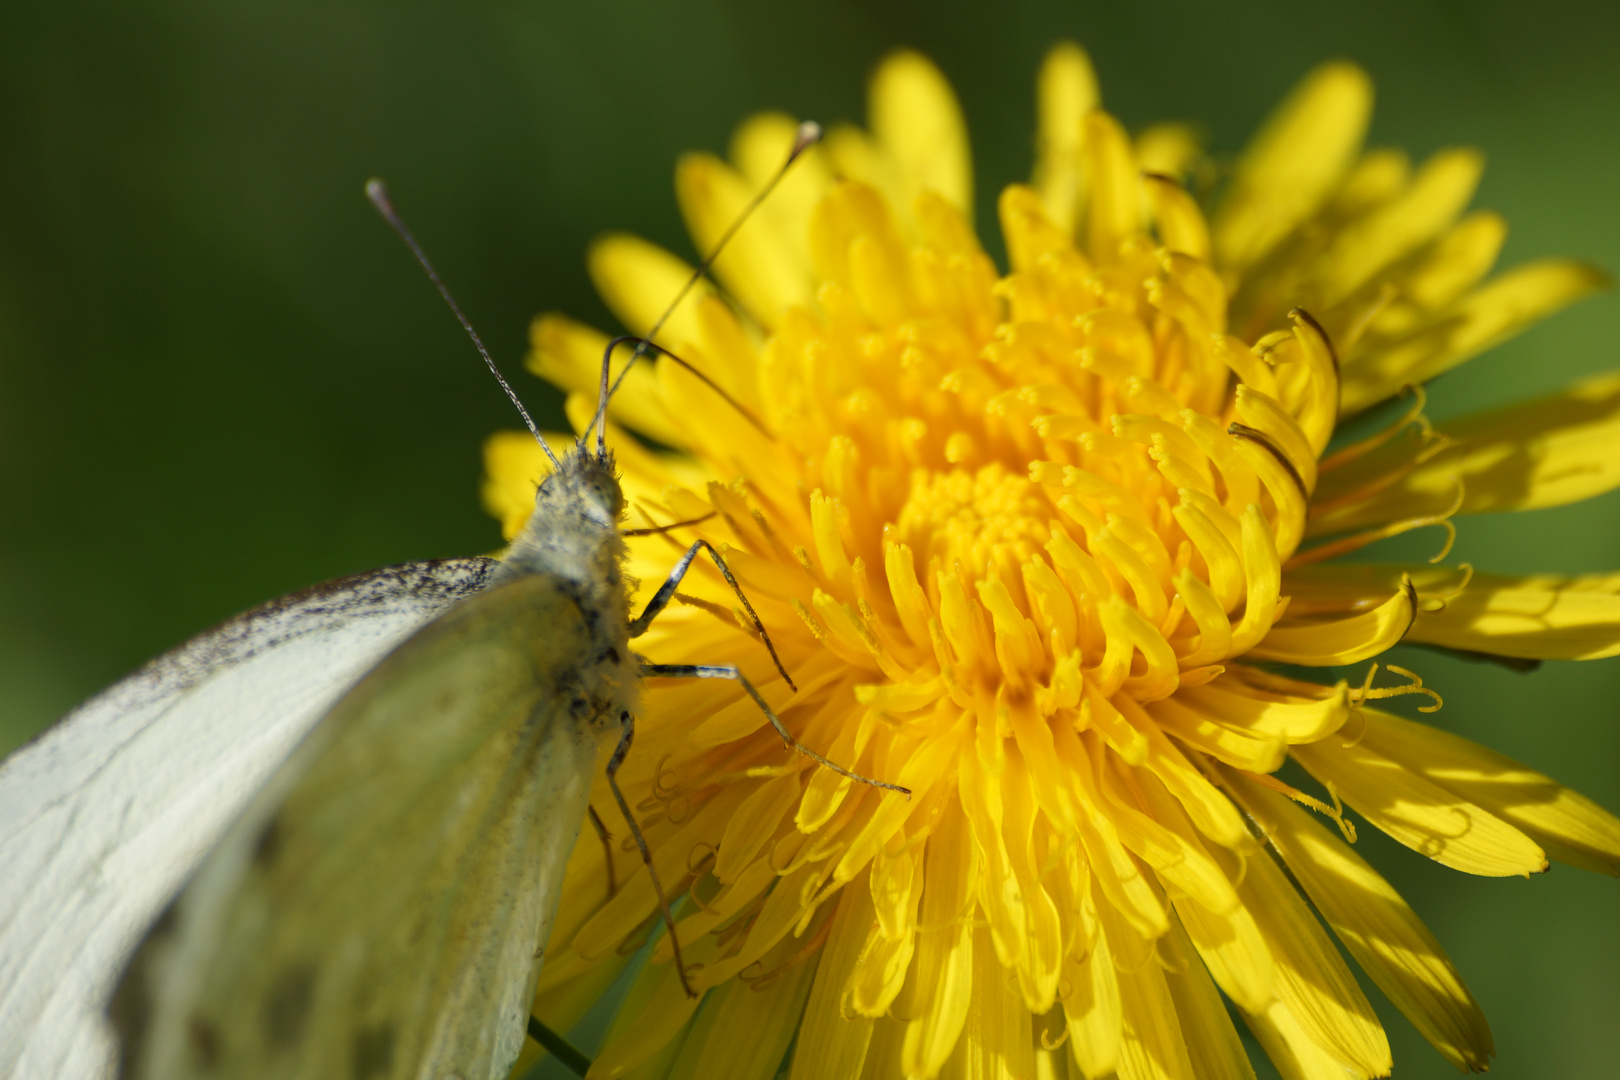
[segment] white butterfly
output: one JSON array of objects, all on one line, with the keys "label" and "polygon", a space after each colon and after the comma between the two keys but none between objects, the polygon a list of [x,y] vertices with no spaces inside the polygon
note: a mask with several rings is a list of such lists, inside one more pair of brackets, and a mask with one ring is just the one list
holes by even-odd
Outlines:
[{"label": "white butterfly", "polygon": [[112,1070],[114,1043],[101,1014],[126,959],[188,874],[303,736],[355,681],[419,627],[485,585],[495,566],[491,560],[473,559],[393,567],[315,588],[243,614],[153,662],[81,707],[0,765],[0,1077],[98,1077]]},{"label": "white butterfly", "polygon": [[[630,618],[619,523],[624,503],[601,432],[609,389],[605,359],[594,448],[583,439],[540,485],[531,522],[504,557],[412,564],[357,576],[268,604],[197,638],[93,699],[0,766],[0,1077],[93,1077],[120,1071],[142,1077],[502,1078],[521,1050],[536,976],[567,859],[581,827],[598,750],[617,743],[607,765],[610,782],[629,746],[641,677],[650,675],[737,679],[791,747],[861,781],[797,744],[733,666],[657,666],[628,647],[670,600],[691,561],[706,547],[729,581],[723,560],[701,540],[692,545],[639,617]],[[439,283],[378,185],[370,194]],[[123,1039],[117,1045],[102,1015],[109,1002]]]}]

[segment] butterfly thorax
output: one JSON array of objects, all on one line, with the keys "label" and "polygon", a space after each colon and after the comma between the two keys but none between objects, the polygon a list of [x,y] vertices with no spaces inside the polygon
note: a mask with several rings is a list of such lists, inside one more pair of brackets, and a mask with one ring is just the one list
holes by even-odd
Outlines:
[{"label": "butterfly thorax", "polygon": [[599,456],[581,447],[563,458],[559,467],[537,489],[534,513],[507,552],[491,583],[492,588],[533,574],[549,577],[577,604],[589,642],[577,673],[601,734],[617,730],[620,711],[635,708],[634,696],[639,680],[638,662],[629,648],[627,632],[629,598],[624,571],[627,549],[618,529],[625,505],[610,452]]}]

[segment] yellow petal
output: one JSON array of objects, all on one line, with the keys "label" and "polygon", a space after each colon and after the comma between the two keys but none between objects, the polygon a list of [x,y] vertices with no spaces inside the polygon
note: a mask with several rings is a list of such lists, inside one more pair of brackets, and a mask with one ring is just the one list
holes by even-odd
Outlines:
[{"label": "yellow petal", "polygon": [[1252,913],[1274,959],[1277,1002],[1289,1013],[1290,1021],[1310,1042],[1366,1076],[1386,1076],[1393,1062],[1387,1038],[1369,1002],[1335,947],[1294,886],[1268,854],[1260,850],[1249,857],[1237,889],[1246,909]]},{"label": "yellow petal", "polygon": [[1099,786],[1107,801],[1105,810],[1112,816],[1122,842],[1152,867],[1163,881],[1180,893],[1190,896],[1205,907],[1217,912],[1230,912],[1239,903],[1230,882],[1194,835],[1184,835],[1152,818],[1138,808],[1119,771],[1105,766],[1099,770]]},{"label": "yellow petal", "polygon": [[[777,325],[786,307],[808,305],[813,295],[808,263],[797,258],[772,219],[758,212],[748,218],[732,236],[712,266],[732,295],[767,329]],[[686,224],[701,254],[712,253],[746,209],[756,190],[723,162],[711,155],[695,153],[682,156],[676,168],[676,194]]]},{"label": "yellow petal", "polygon": [[674,964],[646,963],[615,1015],[600,1053],[593,1062],[588,1074],[589,1080],[616,1080],[646,1062],[679,1047],[677,1037],[696,1011],[701,1000],[687,997]]},{"label": "yellow petal", "polygon": [[914,953],[915,933],[906,933],[898,940],[892,940],[882,934],[880,927],[874,927],[867,938],[850,984],[849,1008],[856,1013],[875,1018],[884,1016],[901,989]]},{"label": "yellow petal", "polygon": [[890,206],[903,213],[910,203],[896,163],[874,138],[861,129],[846,124],[834,126],[827,134],[820,148],[825,155],[834,177],[863,184],[880,192]]},{"label": "yellow petal", "polygon": [[1212,223],[1215,246],[1223,268],[1236,274],[1254,263],[1321,206],[1359,152],[1371,109],[1373,88],[1365,72],[1348,62],[1326,63],[1310,73],[1268,120],[1241,157],[1229,192]]},{"label": "yellow petal", "polygon": [[1169,970],[1165,980],[1176,1009],[1177,1020],[1191,1060],[1197,1062],[1197,1076],[1202,1080],[1254,1080],[1255,1073],[1221,996],[1181,927],[1172,923],[1171,930],[1162,940],[1161,948]]},{"label": "yellow petal", "polygon": [[[776,1076],[785,1053],[795,1034],[817,968],[813,960],[794,959],[804,943],[790,937],[765,957],[761,964],[767,973],[782,971],[779,976],[750,983],[735,979],[716,989],[705,1000],[668,1080],[705,1080],[720,1076],[746,1080],[771,1080]],[[738,1032],[747,1032],[747,1038],[738,1038]]]},{"label": "yellow petal", "polygon": [[1066,230],[1051,219],[1040,198],[1031,188],[1015,184],[1005,188],[998,201],[998,209],[1003,235],[1007,245],[1009,260],[1014,271],[1025,271],[1034,268],[1042,256],[1052,252],[1072,251],[1072,241]]},{"label": "yellow petal", "polygon": [[907,1023],[901,1059],[908,1077],[935,1077],[958,1042],[971,1005],[974,959],[972,917],[975,906],[971,900],[977,884],[977,852],[966,819],[954,804],[946,810],[936,831],[927,841],[924,888],[920,907],[915,962],[912,974],[917,986],[912,1017]]},{"label": "yellow petal", "polygon": [[1208,260],[1210,244],[1208,226],[1194,198],[1179,184],[1168,178],[1155,175],[1147,178],[1149,182],[1146,187],[1153,210],[1154,219],[1162,244],[1171,251],[1184,253],[1200,260]]},{"label": "yellow petal", "polygon": [[[530,371],[564,390],[581,394],[593,405],[600,393],[601,365],[609,336],[557,313],[547,313],[535,318],[530,327],[531,351],[524,362]],[[684,446],[685,439],[663,403],[656,367],[665,362],[653,355],[644,355],[637,360],[610,401],[608,416],[628,427],[671,446]],[[615,351],[611,373],[616,379],[635,350],[632,344],[623,344]]]},{"label": "yellow petal", "polygon": [[1514,876],[1541,872],[1547,865],[1545,854],[1522,832],[1474,804],[1422,778],[1359,742],[1349,745],[1336,735],[1315,743],[1294,746],[1291,752],[1316,778],[1336,792],[1372,824],[1401,843],[1455,870],[1486,876]]},{"label": "yellow petal", "polygon": [[1115,937],[1116,955],[1132,943],[1155,938],[1167,929],[1167,916],[1157,894],[1148,884],[1137,863],[1125,849],[1098,792],[1089,755],[1104,753],[1098,742],[1089,742],[1083,752],[1078,738],[1060,728],[1058,750],[1076,781],[1075,787],[1086,813],[1079,820],[1081,838],[1091,869],[1100,907],[1120,913],[1132,932],[1127,938]]},{"label": "yellow petal", "polygon": [[[757,212],[774,221],[782,242],[805,267],[810,265],[806,231],[811,212],[833,183],[833,177],[821,147],[817,145],[802,153]],[[798,135],[799,123],[784,113],[767,112],[752,116],[736,129],[729,150],[730,161],[756,189],[769,182],[780,170]]]},{"label": "yellow petal", "polygon": [[[1274,623],[1280,586],[1280,559],[1276,543],[1258,505],[1251,503],[1242,514],[1242,554],[1247,576],[1247,593],[1246,606],[1242,619],[1233,629],[1232,652],[1243,653],[1254,647],[1267,633]],[[1238,441],[1241,446],[1253,445],[1245,441]]]},{"label": "yellow petal", "polygon": [[[600,959],[612,953],[656,905],[656,896],[645,865],[636,861],[627,880],[620,882],[619,891],[588,919],[571,941],[572,950],[587,959]],[[718,843],[726,823],[747,795],[741,785],[731,785],[679,824],[679,829],[648,838],[654,853],[654,863],[660,881],[677,881],[689,871],[685,855],[698,845],[713,847]]]},{"label": "yellow petal", "polygon": [[1090,953],[1082,959],[1066,957],[1063,977],[1070,988],[1070,996],[1062,1002],[1074,1062],[1086,1080],[1099,1080],[1115,1072],[1118,1065],[1122,1028],[1118,982],[1112,957],[1105,934],[1099,932]]},{"label": "yellow petal", "polygon": [[1544,259],[1520,266],[1489,281],[1451,307],[1436,312],[1411,331],[1391,340],[1366,339],[1345,362],[1341,409],[1344,414],[1356,413],[1397,393],[1405,385],[1424,382],[1511,337],[1533,323],[1606,286],[1609,279],[1600,269],[1570,259]]},{"label": "yellow petal", "polygon": [[1085,197],[1085,171],[1083,167],[1084,117],[1101,103],[1095,72],[1085,51],[1072,42],[1061,42],[1048,52],[1037,79],[1037,115],[1036,158],[1031,183],[1053,224],[1063,233],[1073,236]]},{"label": "yellow petal", "polygon": [[1436,425],[1435,432],[1455,446],[1416,465],[1401,482],[1334,517],[1334,529],[1348,529],[1442,512],[1454,502],[1459,482],[1464,490],[1459,513],[1526,510],[1562,505],[1590,498],[1620,486],[1620,373],[1607,373],[1577,383],[1557,394]]},{"label": "yellow petal", "polygon": [[[1180,752],[1158,727],[1145,709],[1131,698],[1121,695],[1117,700],[1122,715],[1143,734],[1148,746],[1146,766],[1163,790],[1175,798],[1178,810],[1201,834],[1226,847],[1235,848],[1246,844],[1248,835],[1240,816],[1227,798],[1204,777]],[[1155,811],[1153,815],[1163,821],[1165,817]],[[1191,835],[1191,829],[1183,829],[1184,834]]]},{"label": "yellow petal", "polygon": [[823,946],[799,1030],[790,1073],[791,1080],[820,1080],[825,1077],[859,1077],[872,1036],[873,1020],[842,1008],[847,988],[874,916],[869,889],[865,881],[857,879],[839,892],[827,943]]},{"label": "yellow petal", "polygon": [[1620,819],[1563,785],[1489,749],[1443,730],[1373,710],[1365,710],[1367,725],[1362,744],[1519,827],[1545,849],[1549,857],[1580,867],[1620,877]]},{"label": "yellow petal", "polygon": [[1472,197],[1483,169],[1483,160],[1477,151],[1462,149],[1441,150],[1425,163],[1409,188],[1399,196],[1341,230],[1322,257],[1324,269],[1322,277],[1323,304],[1329,307],[1360,287],[1381,270],[1435,237],[1454,222]]},{"label": "yellow petal", "polygon": [[[812,219],[809,238],[818,274],[821,279],[854,288],[860,283],[869,289],[881,286],[899,290],[909,283],[906,254],[893,220],[889,205],[876,190],[859,182],[843,181],[818,205]],[[865,281],[858,281],[856,251],[861,250],[863,240],[867,246],[858,259],[863,260]]]},{"label": "yellow petal", "polygon": [[1186,704],[1183,693],[1147,707],[1149,713],[1163,730],[1189,746],[1246,771],[1269,773],[1280,767],[1286,756],[1286,742],[1279,736],[1263,736],[1241,731],[1218,722]]},{"label": "yellow petal", "polygon": [[1409,155],[1399,148],[1377,147],[1364,153],[1350,170],[1342,185],[1329,202],[1327,212],[1338,220],[1348,220],[1398,196],[1410,184],[1411,172]]},{"label": "yellow petal", "polygon": [[[1215,981],[1237,1004],[1252,1011],[1262,1009],[1273,996],[1275,965],[1250,913],[1240,903],[1223,912],[1214,911],[1189,897],[1176,897],[1174,904],[1180,923]],[[1148,777],[1141,780],[1138,786],[1151,812],[1158,820],[1209,855],[1229,879],[1237,879],[1243,873],[1234,854],[1202,844],[1177,806],[1167,798],[1167,794]]]},{"label": "yellow petal", "polygon": [[1119,1080],[1193,1080],[1197,1075],[1189,1058],[1187,1042],[1182,1033],[1175,1002],[1166,983],[1165,973],[1156,958],[1150,957],[1148,961],[1130,970],[1116,967],[1123,1024],[1118,1070]]},{"label": "yellow petal", "polygon": [[1275,624],[1270,633],[1249,653],[1256,658],[1310,666],[1331,666],[1355,663],[1379,654],[1400,641],[1412,625],[1416,610],[1416,595],[1409,582],[1404,582],[1392,595],[1370,610],[1343,618],[1325,620],[1286,618]]},{"label": "yellow petal", "polygon": [[905,1076],[901,1057],[906,1027],[904,1023],[889,1016],[875,1021],[873,1032],[862,1074],[862,1080],[883,1080]]},{"label": "yellow petal", "polygon": [[[598,964],[580,965],[580,973],[569,979],[538,991],[530,1011],[532,1015],[543,1020],[553,1031],[566,1032],[573,1028],[613,987],[631,960],[632,956],[622,956]],[[570,953],[562,952],[555,958],[566,963]],[[548,962],[545,967],[553,969],[562,965]]]},{"label": "yellow petal", "polygon": [[[632,333],[646,335],[693,275],[693,267],[666,250],[631,234],[611,233],[593,240],[587,253],[587,270],[597,291],[612,312]],[[699,303],[713,292],[708,283],[699,280],[672,313],[658,336],[658,341],[678,350],[681,343],[701,340],[701,325],[698,318]]]},{"label": "yellow petal", "polygon": [[1026,1080],[1035,1074],[1032,1016],[1021,996],[1007,978],[1008,973],[998,961],[987,928],[975,930],[972,1002],[953,1063],[962,1069],[958,1075],[986,1080]]},{"label": "yellow petal", "polygon": [[874,73],[869,88],[869,121],[872,132],[897,163],[907,197],[901,207],[908,210],[915,196],[928,189],[935,192],[965,214],[972,213],[972,169],[965,123],[953,90],[935,65],[918,53],[903,49],[887,57]]},{"label": "yellow petal", "polygon": [[1369,977],[1443,1056],[1460,1068],[1477,1072],[1486,1067],[1495,1047],[1485,1017],[1440,945],[1391,885],[1345,845],[1282,795],[1217,765],[1235,797],[1257,823],[1301,886]]},{"label": "yellow petal", "polygon": [[1402,297],[1424,310],[1431,310],[1454,301],[1483,277],[1494,263],[1506,235],[1506,224],[1501,215],[1488,211],[1479,211],[1466,216],[1419,259],[1415,266],[1397,279]]},{"label": "yellow petal", "polygon": [[1201,687],[1182,687],[1175,698],[1208,718],[1258,737],[1274,736],[1289,743],[1314,741],[1340,728],[1348,717],[1345,684],[1330,688],[1287,680],[1270,681],[1259,678],[1260,672],[1245,666],[1234,666],[1224,674]]},{"label": "yellow petal", "polygon": [[1202,144],[1197,130],[1189,124],[1172,122],[1160,122],[1143,129],[1134,140],[1135,155],[1141,170],[1176,179],[1182,179],[1202,151]]},{"label": "yellow petal", "polygon": [[1103,265],[1118,260],[1121,244],[1141,230],[1142,185],[1132,146],[1119,122],[1105,112],[1093,111],[1084,118],[1084,146],[1089,187],[1086,244],[1086,250],[1093,259]]},{"label": "yellow petal", "polygon": [[767,780],[754,790],[727,824],[719,846],[713,873],[722,884],[730,884],[752,863],[774,836],[778,825],[787,811],[797,803],[802,795],[800,774],[790,773]]},{"label": "yellow petal", "polygon": [[1452,568],[1420,565],[1342,564],[1304,567],[1290,571],[1287,580],[1296,605],[1309,611],[1347,610],[1385,592],[1403,580],[1411,580],[1420,597],[1417,616],[1404,640],[1470,652],[1529,659],[1597,659],[1620,654],[1620,573],[1568,577],[1545,575],[1517,577],[1460,572]]},{"label": "yellow petal", "polygon": [[1607,574],[1570,578],[1547,576],[1515,578],[1476,574],[1461,595],[1449,599],[1440,611],[1420,613],[1409,640],[1468,651],[1535,659],[1596,659],[1620,654],[1620,575]]},{"label": "yellow petal", "polygon": [[[1271,438],[1300,477],[1307,491],[1315,488],[1317,472],[1315,440],[1309,436],[1277,400],[1246,385],[1236,387],[1235,409],[1239,420],[1245,425],[1263,432]],[[1330,413],[1326,426],[1330,434],[1332,417]],[[1330,369],[1327,374],[1331,383],[1332,374]]]},{"label": "yellow petal", "polygon": [[1387,1076],[1390,1070],[1387,1065],[1383,1072],[1371,1073],[1349,1066],[1311,1038],[1292,1011],[1281,1000],[1274,1000],[1263,1013],[1244,1013],[1244,1019],[1268,1058],[1283,1080],[1369,1080],[1373,1076]]}]

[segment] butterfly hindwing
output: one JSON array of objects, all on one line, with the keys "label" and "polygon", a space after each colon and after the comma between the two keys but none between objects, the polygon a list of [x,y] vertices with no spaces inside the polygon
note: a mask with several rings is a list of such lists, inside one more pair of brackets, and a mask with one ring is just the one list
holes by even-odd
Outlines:
[{"label": "butterfly hindwing", "polygon": [[413,631],[486,585],[496,565],[491,559],[456,559],[391,567],[318,586],[238,616],[150,663],[79,708],[0,764],[0,1076],[99,1076],[110,1071],[115,1048],[100,1011],[127,957],[196,862],[315,722],[373,665]]},{"label": "butterfly hindwing", "polygon": [[496,586],[447,612],[389,655],[334,708],[227,833],[175,906],[174,917],[143,948],[121,994],[136,996],[126,1040],[138,1076],[371,1080],[452,1076],[473,1080],[503,1076],[521,1048],[538,956],[588,799],[599,735],[633,695],[637,670],[626,646],[604,662],[601,632],[555,579],[541,573]]}]

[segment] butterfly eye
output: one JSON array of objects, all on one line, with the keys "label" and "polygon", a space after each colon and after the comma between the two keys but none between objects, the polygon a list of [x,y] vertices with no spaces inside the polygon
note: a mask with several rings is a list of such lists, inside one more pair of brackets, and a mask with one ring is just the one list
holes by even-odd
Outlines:
[{"label": "butterfly eye", "polygon": [[610,512],[611,516],[616,520],[624,514],[624,501],[621,488],[611,477],[606,477],[597,481],[595,487],[601,505]]}]

